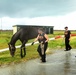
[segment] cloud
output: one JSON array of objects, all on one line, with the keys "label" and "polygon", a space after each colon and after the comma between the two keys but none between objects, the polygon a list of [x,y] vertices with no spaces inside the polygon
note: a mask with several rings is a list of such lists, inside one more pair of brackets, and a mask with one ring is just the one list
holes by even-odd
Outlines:
[{"label": "cloud", "polygon": [[26,24],[30,24],[34,25],[32,24],[37,25],[48,25],[56,27],[54,28],[56,29],[60,29],[58,30],[63,29],[64,29],[65,26],[68,26],[70,30],[71,29],[74,30],[72,29],[76,30],[76,26],[75,28],[76,22],[76,11],[71,13],[70,13],[63,16],[49,16],[41,17],[33,18],[30,20],[31,21]]},{"label": "cloud", "polygon": [[[2,19],[2,29],[13,29],[12,26],[15,25],[45,25],[54,26],[54,29],[58,29],[58,30],[62,29],[60,30],[64,29],[65,26],[68,26],[70,30],[73,29],[71,30],[76,30],[76,26],[75,28],[76,24],[76,11],[71,13],[70,13],[63,16],[49,16],[39,17],[31,18],[27,17],[21,18],[14,18],[6,17],[0,18],[0,20]],[[0,26],[1,25],[1,21],[0,21]],[[1,30],[1,26],[0,27]]]},{"label": "cloud", "polygon": [[6,17],[6,16],[14,18],[18,18],[29,17],[36,17],[51,16],[64,15],[68,13],[68,12],[72,12],[76,10],[76,0],[0,0],[0,17]]},{"label": "cloud", "polygon": [[0,27],[0,29],[12,29],[12,26],[15,25],[20,25],[25,24],[25,21],[28,21],[28,18],[14,18],[6,17],[2,17],[4,18],[0,18],[0,25],[3,25],[1,26]]},{"label": "cloud", "polygon": [[[19,25],[17,24],[22,25],[27,24],[27,25],[31,24],[29,25],[49,25],[54,26],[54,29],[64,29],[65,26],[69,26],[69,29],[75,29],[76,31],[75,27],[76,29],[75,25],[76,25],[75,19],[76,21],[76,0],[0,0],[0,29],[12,29],[13,24],[14,25]],[[2,19],[2,23],[1,21]]]}]

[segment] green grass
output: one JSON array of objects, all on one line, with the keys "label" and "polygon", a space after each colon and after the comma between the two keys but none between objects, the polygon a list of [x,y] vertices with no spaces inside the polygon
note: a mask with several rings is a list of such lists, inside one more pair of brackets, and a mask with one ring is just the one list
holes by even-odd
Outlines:
[{"label": "green grass", "polygon": [[27,53],[25,57],[21,59],[20,54],[20,49],[17,49],[15,53],[15,56],[13,57],[12,58],[10,54],[9,51],[7,51],[0,53],[0,65],[8,64],[17,63],[24,61],[29,61],[27,60],[33,59],[39,57],[37,51],[37,45],[32,46],[26,47],[27,52],[26,50]]},{"label": "green grass", "polygon": [[[63,39],[64,38],[60,38],[60,39],[53,40],[49,42],[49,48],[55,50],[64,50],[65,48],[65,43]],[[70,44],[74,50],[76,47],[76,37],[74,36],[75,37],[71,37]]]},{"label": "green grass", "polygon": [[0,34],[0,49],[7,48],[8,47],[8,43],[10,40],[12,36],[12,31],[1,31]]},{"label": "green grass", "polygon": [[76,37],[74,37],[72,38],[71,39],[70,45],[71,44],[73,48],[76,48]]},{"label": "green grass", "polygon": [[62,49],[63,45],[62,39],[56,39],[58,40],[53,40],[49,42],[49,47],[53,49],[58,48],[56,47],[61,46]]},{"label": "green grass", "polygon": [[[64,34],[64,30],[55,30],[54,33],[54,35],[63,35]],[[71,30],[71,34],[76,34],[76,30]]]}]

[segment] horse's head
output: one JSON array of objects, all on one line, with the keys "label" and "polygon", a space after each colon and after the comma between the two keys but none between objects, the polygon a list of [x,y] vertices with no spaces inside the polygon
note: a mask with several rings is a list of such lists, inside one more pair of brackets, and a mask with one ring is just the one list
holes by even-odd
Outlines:
[{"label": "horse's head", "polygon": [[14,46],[9,43],[9,45],[8,43],[10,53],[12,57],[14,57],[16,49],[15,46]]}]

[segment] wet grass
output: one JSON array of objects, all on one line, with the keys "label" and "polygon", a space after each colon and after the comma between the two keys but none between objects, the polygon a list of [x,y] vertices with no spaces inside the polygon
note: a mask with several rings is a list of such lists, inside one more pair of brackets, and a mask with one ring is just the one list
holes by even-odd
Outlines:
[{"label": "wet grass", "polygon": [[1,31],[0,34],[0,49],[7,48],[8,47],[8,43],[11,38],[12,34],[12,31]]},{"label": "wet grass", "polygon": [[[65,43],[63,38],[58,39],[54,40],[53,40],[49,42],[49,48],[54,50],[57,49],[64,50],[65,48]],[[72,37],[71,36],[70,45],[73,46],[71,47],[75,49],[76,47],[76,36]]]},{"label": "wet grass", "polygon": [[55,49],[60,46],[60,48],[63,48],[64,47],[64,43],[62,38],[60,39],[52,40],[49,42],[49,46],[51,49]]},{"label": "wet grass", "polygon": [[20,57],[20,49],[17,49],[15,53],[15,56],[13,57],[12,58],[9,52],[10,51],[1,52],[0,55],[0,65],[8,64],[7,65],[14,63],[18,63],[23,61],[27,61],[31,59],[33,59],[39,57],[37,51],[36,47],[37,49],[37,45],[35,45],[33,46],[26,47],[27,52],[26,50],[27,53],[25,57],[23,58]]}]

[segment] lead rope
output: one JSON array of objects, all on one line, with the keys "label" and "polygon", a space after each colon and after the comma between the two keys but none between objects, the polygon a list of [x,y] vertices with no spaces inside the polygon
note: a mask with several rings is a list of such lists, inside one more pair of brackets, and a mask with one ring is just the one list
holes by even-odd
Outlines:
[{"label": "lead rope", "polygon": [[40,44],[42,55],[44,55],[44,44],[41,42]]}]

